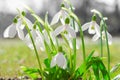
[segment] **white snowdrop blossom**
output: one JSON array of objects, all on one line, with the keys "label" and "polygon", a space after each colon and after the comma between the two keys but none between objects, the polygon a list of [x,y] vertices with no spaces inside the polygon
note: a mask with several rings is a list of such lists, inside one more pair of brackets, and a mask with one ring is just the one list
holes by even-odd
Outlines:
[{"label": "white snowdrop blossom", "polygon": [[56,13],[51,22],[51,25],[54,25],[55,24],[60,20],[62,24],[65,24],[64,20],[65,20],[67,16],[67,12],[63,10],[61,10],[57,13]]},{"label": "white snowdrop blossom", "polygon": [[24,39],[24,35],[23,28],[24,30],[24,25],[20,24],[22,23],[21,18],[20,20],[19,18],[17,23],[13,23],[6,28],[3,34],[4,37],[7,38],[14,38],[17,33],[18,35],[18,36],[22,41]]},{"label": "white snowdrop blossom", "polygon": [[[31,32],[33,39],[35,43],[36,48],[39,50],[39,48],[42,52],[43,51],[45,50],[44,46],[44,42],[42,34],[37,30],[33,29],[32,31],[31,29]],[[26,44],[29,48],[34,49],[31,39],[29,35],[30,34],[27,34],[24,40]]]},{"label": "white snowdrop blossom", "polygon": [[[18,36],[22,41],[24,38],[24,32],[23,30],[25,27],[25,25],[21,23],[23,23],[21,18],[18,18],[17,21],[17,23],[13,23],[7,27],[3,34],[4,37],[7,38],[14,38],[17,33],[18,35]],[[24,18],[29,28],[31,29],[33,24],[32,23],[30,20],[25,17]]]},{"label": "white snowdrop blossom", "polygon": [[[109,45],[113,44],[112,43],[112,38],[111,34],[107,32],[108,42]],[[102,31],[102,39],[105,40],[106,40],[105,33],[105,31]]]},{"label": "white snowdrop blossom", "polygon": [[50,66],[51,66],[51,68],[57,65],[58,66],[63,69],[66,69],[67,67],[67,61],[64,55],[62,55],[64,54],[60,52],[58,53],[52,58]]},{"label": "white snowdrop blossom", "polygon": [[84,31],[88,29],[88,33],[91,34],[96,34],[94,33],[99,34],[100,34],[100,28],[98,24],[97,25],[96,21],[92,21],[87,23],[85,23],[82,27],[83,32]]},{"label": "white snowdrop blossom", "polygon": [[[108,44],[111,45],[112,43],[112,38],[111,34],[107,32],[108,40]],[[92,39],[94,41],[98,40],[100,38],[100,34],[95,34]],[[105,31],[102,31],[102,40],[106,40]]]},{"label": "white snowdrop blossom", "polygon": [[76,33],[74,29],[72,28],[70,28],[72,27],[67,24],[66,24],[58,27],[57,27],[53,33],[55,37],[56,36],[58,35],[62,32],[67,31],[69,35],[73,38],[76,38]]}]

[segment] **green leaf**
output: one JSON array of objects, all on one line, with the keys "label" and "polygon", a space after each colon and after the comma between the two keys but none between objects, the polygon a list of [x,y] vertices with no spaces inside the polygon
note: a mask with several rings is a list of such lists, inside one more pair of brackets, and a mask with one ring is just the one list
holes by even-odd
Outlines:
[{"label": "green leaf", "polygon": [[50,68],[50,61],[47,57],[44,61],[44,63],[46,67],[46,68]]},{"label": "green leaf", "polygon": [[35,68],[30,68],[23,66],[21,66],[22,71],[27,75],[30,77],[35,80],[37,77],[38,79],[38,75],[36,74],[40,74],[40,73],[39,69]]},{"label": "green leaf", "polygon": [[94,74],[96,78],[96,80],[100,80],[99,75],[99,68],[97,63],[96,62],[92,64],[92,68],[94,72]]},{"label": "green leaf", "polygon": [[88,62],[91,58],[95,51],[94,49],[88,56],[86,59],[86,62]]}]

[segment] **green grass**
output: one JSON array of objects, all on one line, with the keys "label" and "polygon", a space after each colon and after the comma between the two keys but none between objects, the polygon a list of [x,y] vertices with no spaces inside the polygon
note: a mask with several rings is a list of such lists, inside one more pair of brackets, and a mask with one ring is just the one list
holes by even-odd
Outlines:
[{"label": "green grass", "polygon": [[[34,53],[34,51],[30,50],[25,44],[25,43],[19,40],[13,39],[6,40],[6,39],[4,40],[0,40],[0,77],[15,77],[21,75],[20,65],[21,66],[35,67],[38,66],[37,63],[36,57]],[[113,45],[110,46],[111,56],[111,67],[120,62],[120,43],[118,42],[114,43],[113,41]],[[86,46],[86,49],[87,55],[93,50],[95,50],[95,54],[93,55],[97,56],[99,55],[100,49],[100,44],[98,43],[94,43],[90,40],[88,39]],[[79,65],[82,61],[82,53],[81,49],[76,52],[78,52],[77,55],[77,61],[78,67]],[[46,56],[45,53],[38,52],[40,53],[40,58],[43,60],[45,57]],[[105,45],[104,46],[104,56],[107,56]],[[102,61],[104,61],[107,66],[106,62],[107,64],[107,58],[106,58]]]}]

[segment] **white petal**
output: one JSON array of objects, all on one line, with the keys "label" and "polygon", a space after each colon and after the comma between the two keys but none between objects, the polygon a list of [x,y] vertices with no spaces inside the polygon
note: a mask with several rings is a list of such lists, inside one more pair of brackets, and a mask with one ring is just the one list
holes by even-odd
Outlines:
[{"label": "white petal", "polygon": [[58,53],[57,57],[56,62],[58,66],[64,69],[67,67],[67,63],[66,59],[62,53]]},{"label": "white petal", "polygon": [[37,37],[35,41],[35,42],[37,49],[41,49],[41,51],[44,51],[45,50],[43,40],[41,37]]},{"label": "white petal", "polygon": [[75,29],[73,29],[69,26],[67,26],[66,29],[69,33],[71,36],[71,37],[76,38],[76,32],[73,30]]},{"label": "white petal", "polygon": [[[112,38],[111,34],[107,32],[108,42],[109,45],[113,44],[112,43]],[[102,36],[105,36],[105,31],[102,31]],[[103,38],[101,39],[105,40],[106,40],[106,36],[105,39]]]},{"label": "white petal", "polygon": [[6,28],[6,29],[3,34],[4,37],[7,38],[11,38],[15,37],[16,33],[16,24],[12,23],[14,24],[12,24]]},{"label": "white petal", "polygon": [[65,26],[63,25],[64,26],[57,27],[53,33],[53,34],[55,37],[65,30]]},{"label": "white petal", "polygon": [[51,61],[50,67],[52,68],[52,67],[56,66],[56,56],[54,57],[53,58]]},{"label": "white petal", "polygon": [[43,32],[44,38],[47,43],[50,43],[50,40],[48,34],[46,30],[43,30]]},{"label": "white petal", "polygon": [[76,40],[76,49],[79,49],[80,47],[80,42]]},{"label": "white petal", "polygon": [[79,27],[77,23],[75,21],[75,32],[78,32],[79,31]]},{"label": "white petal", "polygon": [[[90,24],[88,31],[89,34],[95,34],[96,33],[95,28],[95,21],[92,21]],[[92,29],[93,26],[94,29]]]},{"label": "white petal", "polygon": [[112,38],[111,34],[107,32],[108,38],[108,42],[110,46],[112,43]]},{"label": "white petal", "polygon": [[65,19],[61,18],[63,19],[60,19],[60,20],[63,26],[64,24],[65,26]]},{"label": "white petal", "polygon": [[69,43],[70,48],[73,49],[73,46],[72,41],[68,41]]},{"label": "white petal", "polygon": [[97,35],[100,35],[100,27],[95,21],[95,30]]},{"label": "white petal", "polygon": [[94,41],[98,40],[100,36],[96,34],[92,37],[93,42]]},{"label": "white petal", "polygon": [[57,53],[59,54],[56,54],[53,58],[51,62],[51,67],[53,67],[57,65],[62,68],[65,69],[67,67],[67,63],[66,59],[62,53]]},{"label": "white petal", "polygon": [[60,14],[60,10],[58,13],[56,13],[52,20],[50,25],[54,25],[55,24],[59,21],[61,13]]},{"label": "white petal", "polygon": [[32,42],[30,38],[29,34],[27,34],[24,39],[24,41],[27,46],[33,50],[34,49],[33,46]]},{"label": "white petal", "polygon": [[22,24],[22,20],[23,19],[19,18],[17,23],[16,26],[23,30],[25,27],[26,26]]},{"label": "white petal", "polygon": [[24,17],[27,24],[29,28],[29,29],[33,29],[33,25],[31,21],[25,17]]},{"label": "white petal", "polygon": [[53,32],[50,32],[50,35],[54,44],[56,45],[57,44],[55,36],[54,37]]},{"label": "white petal", "polygon": [[34,40],[35,40],[38,35],[37,32],[37,30],[33,29],[32,28],[31,33]]},{"label": "white petal", "polygon": [[22,40],[24,39],[24,34],[23,30],[18,27],[16,27],[16,29],[18,33],[18,37]]},{"label": "white petal", "polygon": [[82,27],[82,31],[84,31],[88,29],[91,24],[91,22],[87,22],[89,23],[85,23]]},{"label": "white petal", "polygon": [[23,30],[25,27],[25,25],[21,25],[20,28],[21,29]]}]

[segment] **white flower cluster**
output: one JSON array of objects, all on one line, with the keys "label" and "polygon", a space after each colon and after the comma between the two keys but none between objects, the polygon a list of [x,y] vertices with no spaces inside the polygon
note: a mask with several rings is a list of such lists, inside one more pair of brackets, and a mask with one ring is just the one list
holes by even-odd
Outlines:
[{"label": "white flower cluster", "polygon": [[[50,44],[50,37],[52,40],[54,45],[56,45],[56,37],[62,33],[63,33],[65,37],[68,41],[70,48],[74,49],[73,48],[72,41],[75,37],[76,39],[76,32],[78,32],[79,28],[77,24],[77,22],[73,22],[75,23],[75,28],[72,27],[70,23],[72,22],[72,21],[69,16],[67,12],[64,10],[60,10],[53,18],[51,22],[50,26],[52,26],[59,22],[59,19],[62,25],[56,28],[55,30],[49,31],[49,35],[48,32],[46,29],[41,30],[43,31],[41,33],[38,28],[34,28],[34,24],[28,19],[24,16],[24,18],[28,27],[29,28],[31,33],[37,49],[41,49],[39,50],[44,51],[45,49],[45,45],[44,43],[46,40],[47,44]],[[24,29],[26,25],[23,24],[23,20],[21,18],[17,18],[17,22],[13,22],[10,26],[6,27],[8,28],[4,31],[4,35],[2,35],[6,38],[14,38],[17,33],[18,35],[18,37],[26,43],[29,48],[34,49],[30,36],[28,33],[25,36],[23,29],[24,31]],[[100,34],[100,26],[95,22],[97,21],[92,21],[87,23],[82,26],[82,30],[84,31],[88,29],[88,33],[90,34],[94,34],[93,38],[91,38],[95,41],[99,38],[101,37]],[[58,52],[52,59],[51,63],[51,67],[55,67],[53,66],[57,65],[62,68],[65,69],[67,66],[67,61],[65,57],[62,52]],[[109,45],[110,44],[112,43],[112,37],[107,31]],[[105,36],[105,32],[103,31],[102,33],[102,39],[106,40]],[[80,44],[79,46],[78,41],[76,44],[76,48],[79,49]]]}]

